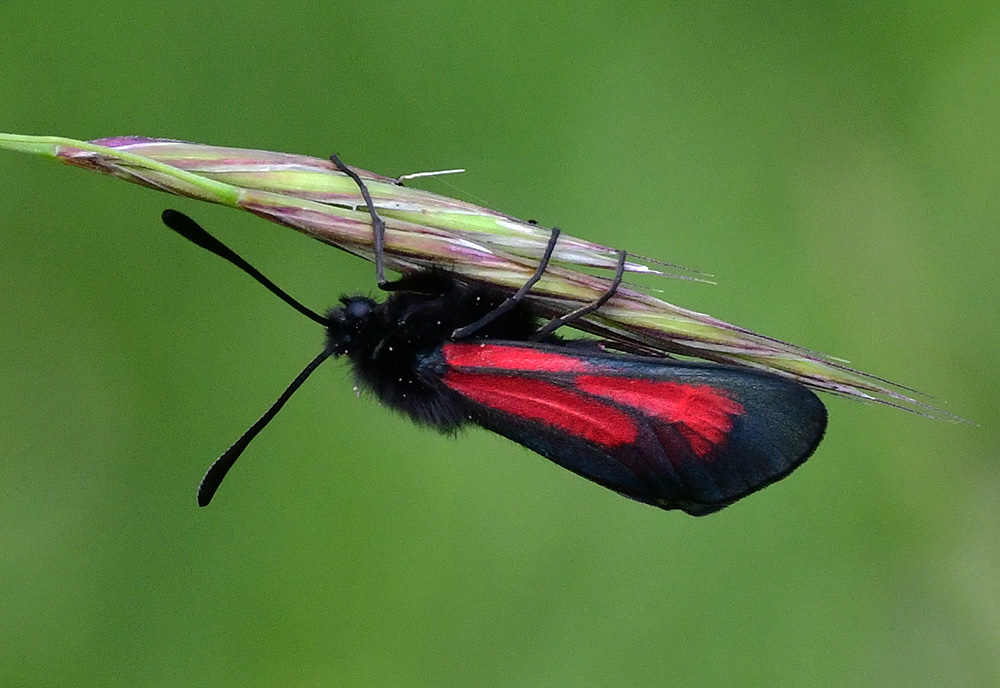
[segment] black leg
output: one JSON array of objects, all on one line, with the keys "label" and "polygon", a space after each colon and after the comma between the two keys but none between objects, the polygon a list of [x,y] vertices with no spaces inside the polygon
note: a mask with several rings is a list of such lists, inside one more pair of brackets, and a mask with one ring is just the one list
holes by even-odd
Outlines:
[{"label": "black leg", "polygon": [[348,176],[358,185],[372,220],[374,257],[375,261],[377,283],[381,289],[386,285],[384,249],[385,239],[385,222],[378,214],[373,203],[367,187],[357,173],[342,162],[336,153],[329,158],[342,172]]},{"label": "black leg", "polygon": [[618,262],[615,276],[609,288],[596,300],[562,316],[552,319],[531,337],[532,341],[539,341],[543,340],[553,333],[558,328],[597,310],[613,297],[621,284],[625,269],[626,251],[618,251]]},{"label": "black leg", "polygon": [[455,330],[452,334],[452,339],[462,339],[470,336],[488,324],[511,310],[522,301],[530,290],[541,278],[551,258],[561,230],[555,226],[552,231],[546,248],[534,274],[516,293],[504,301],[501,305],[478,320],[471,324]]}]

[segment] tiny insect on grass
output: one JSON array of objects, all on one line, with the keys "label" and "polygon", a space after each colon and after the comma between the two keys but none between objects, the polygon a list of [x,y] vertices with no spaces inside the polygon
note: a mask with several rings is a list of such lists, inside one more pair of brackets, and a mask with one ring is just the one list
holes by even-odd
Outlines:
[{"label": "tiny insect on grass", "polygon": [[[626,254],[620,251],[616,276],[607,292],[595,301],[545,324],[525,296],[545,271],[560,234],[554,229],[534,275],[512,296],[493,286],[464,283],[445,271],[419,271],[388,282],[376,249],[377,279],[389,296],[381,303],[362,296],[342,296],[340,305],[321,315],[302,305],[184,214],[168,209],[162,216],[165,224],[196,244],[236,265],[288,304],[327,329],[324,347],[261,417],[209,468],[198,490],[198,505],[206,506],[237,459],[315,369],[329,357],[348,357],[359,385],[416,422],[449,434],[467,424],[479,425],[527,447],[568,470],[636,501],[698,515],[710,514],[784,477],[811,456],[824,435],[828,416],[824,405],[809,388],[784,376],[722,364],[680,361],[613,352],[600,340],[563,340],[554,330],[604,305],[622,282]],[[376,235],[381,222],[361,179],[352,175],[363,191]],[[349,175],[351,171],[333,155],[332,161]]]}]

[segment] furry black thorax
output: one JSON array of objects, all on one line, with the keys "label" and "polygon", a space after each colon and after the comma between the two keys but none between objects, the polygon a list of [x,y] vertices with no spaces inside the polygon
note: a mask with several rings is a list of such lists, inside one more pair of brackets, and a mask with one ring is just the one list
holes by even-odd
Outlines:
[{"label": "furry black thorax", "polygon": [[[455,431],[466,420],[459,405],[453,401],[454,393],[447,389],[433,373],[423,371],[424,363],[452,337],[455,330],[474,322],[494,310],[507,299],[507,294],[494,287],[465,285],[443,273],[421,273],[395,283],[391,294],[380,303],[363,296],[346,296],[341,298],[341,306],[328,311],[327,348],[336,356],[346,356],[351,362],[358,385],[373,392],[381,402],[406,414],[416,422],[447,432]],[[513,309],[478,330],[471,339],[527,340],[538,328],[539,320],[530,304],[522,301]]]}]

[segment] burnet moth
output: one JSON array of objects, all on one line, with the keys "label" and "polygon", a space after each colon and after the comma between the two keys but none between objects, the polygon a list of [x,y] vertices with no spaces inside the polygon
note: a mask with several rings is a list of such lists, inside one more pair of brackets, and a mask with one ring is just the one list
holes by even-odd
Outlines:
[{"label": "burnet moth", "polygon": [[264,414],[208,470],[198,490],[198,504],[205,507],[238,457],[314,370],[327,358],[345,356],[351,363],[359,386],[420,424],[451,434],[466,424],[475,424],[517,442],[576,474],[637,501],[666,509],[680,509],[692,515],[710,514],[786,476],[812,454],[823,437],[827,421],[826,407],[810,389],[789,378],[736,366],[658,358],[613,352],[598,340],[562,340],[553,330],[599,307],[612,296],[622,278],[625,253],[620,251],[618,271],[609,291],[593,303],[543,326],[533,306],[524,298],[545,269],[560,233],[554,230],[534,276],[512,297],[496,287],[464,284],[445,272],[417,272],[390,283],[385,279],[383,257],[384,228],[360,178],[334,156],[330,158],[359,184],[372,218],[378,282],[390,295],[380,303],[362,296],[343,296],[338,306],[321,315],[303,306],[187,216],[169,209],[162,214],[164,223],[191,241],[236,265],[301,313],[326,328],[325,346]]}]

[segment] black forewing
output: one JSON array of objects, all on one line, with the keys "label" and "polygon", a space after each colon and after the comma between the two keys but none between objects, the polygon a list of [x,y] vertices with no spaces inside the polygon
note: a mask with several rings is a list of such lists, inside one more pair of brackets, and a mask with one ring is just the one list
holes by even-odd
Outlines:
[{"label": "black forewing", "polygon": [[[699,515],[717,510],[787,475],[812,454],[826,430],[826,409],[814,393],[797,382],[776,375],[718,364],[681,362],[518,342],[450,344],[423,363],[424,371],[430,371],[457,395],[469,420],[510,439],[595,482],[644,503]],[[451,355],[457,352],[482,352],[483,356]]]}]

